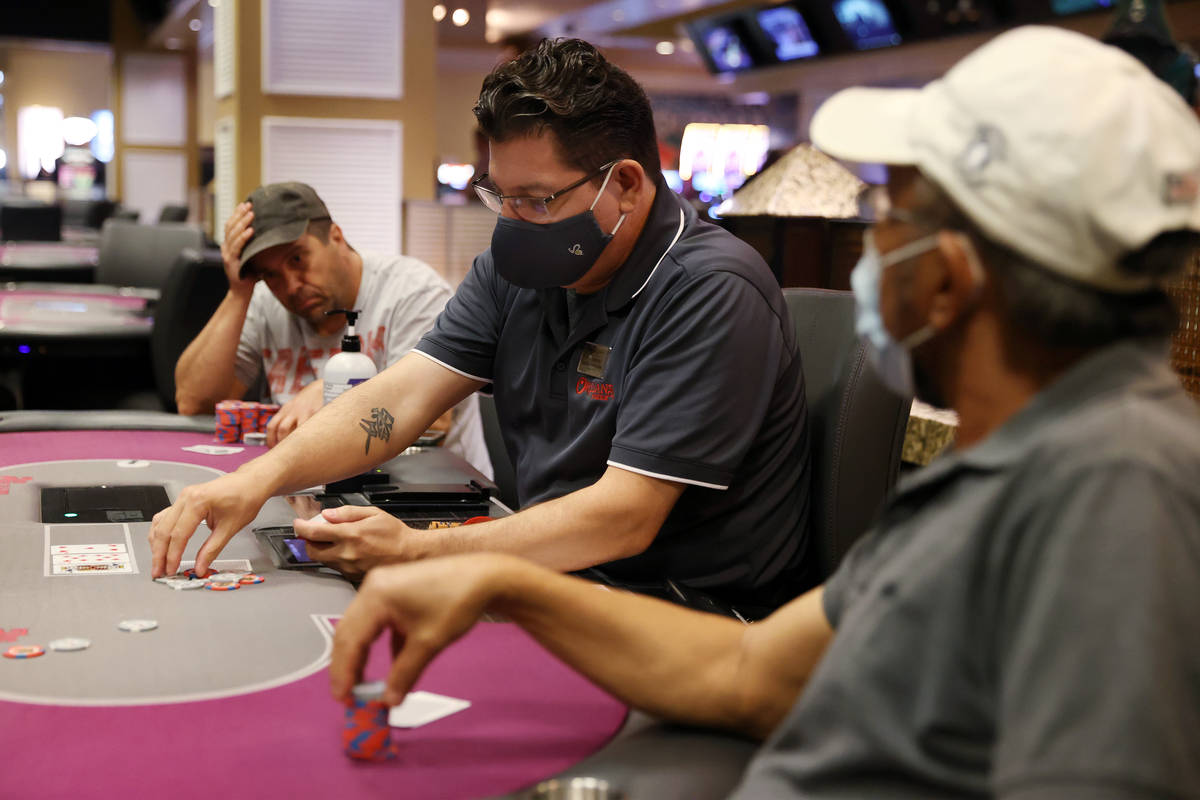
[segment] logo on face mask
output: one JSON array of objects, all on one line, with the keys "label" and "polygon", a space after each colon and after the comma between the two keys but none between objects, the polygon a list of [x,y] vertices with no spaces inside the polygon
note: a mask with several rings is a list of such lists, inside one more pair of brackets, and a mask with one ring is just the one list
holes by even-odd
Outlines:
[{"label": "logo on face mask", "polygon": [[580,244],[576,243],[572,247],[568,249],[568,252],[574,255],[579,256],[585,255],[584,254]]}]

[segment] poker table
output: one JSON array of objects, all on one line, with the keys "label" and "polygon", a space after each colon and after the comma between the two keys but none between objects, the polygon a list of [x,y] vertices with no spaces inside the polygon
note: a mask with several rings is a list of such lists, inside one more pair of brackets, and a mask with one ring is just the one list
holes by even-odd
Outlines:
[{"label": "poker table", "polygon": [[98,261],[98,246],[60,242],[23,242],[11,241],[0,243],[0,281],[48,281],[84,284],[93,282]]},{"label": "poker table", "polygon": [[[464,798],[529,795],[525,789],[551,776],[587,775],[608,780],[628,798],[700,798],[725,796],[754,746],[737,738],[665,725],[635,713],[558,662],[513,624],[484,621],[434,660],[416,688],[469,701],[471,707],[418,728],[391,730],[398,758],[378,763],[353,761],[341,749],[344,708],[329,698],[327,670],[333,628],[356,589],[334,573],[278,569],[255,537],[245,530],[230,543],[217,566],[254,571],[266,580],[231,591],[179,591],[149,579],[148,522],[125,515],[112,522],[42,523],[39,498],[42,487],[160,484],[172,500],[184,486],[222,474],[263,451],[252,446],[221,456],[183,449],[213,443],[208,420],[155,415],[75,414],[61,417],[20,413],[0,416],[0,635],[0,648],[40,644],[46,654],[26,659],[0,658],[0,797],[120,797],[161,791],[176,796]],[[127,571],[62,573],[58,554],[96,546],[127,551]],[[289,524],[294,514],[282,498],[272,498],[251,527]],[[388,658],[386,636],[369,660],[367,678],[386,677]],[[50,640],[85,637],[91,646],[68,652],[48,649]],[[127,619],[154,619],[154,631],[123,631],[117,625]],[[89,429],[89,423],[115,428],[140,416],[145,429]],[[183,556],[189,562],[207,532],[201,527]],[[33,430],[60,423],[71,430]]]},{"label": "poker table", "polygon": [[73,395],[72,383],[132,392],[153,387],[150,342],[157,290],[84,284],[26,283],[0,283],[0,381],[15,398],[16,407],[53,407],[63,397]]}]

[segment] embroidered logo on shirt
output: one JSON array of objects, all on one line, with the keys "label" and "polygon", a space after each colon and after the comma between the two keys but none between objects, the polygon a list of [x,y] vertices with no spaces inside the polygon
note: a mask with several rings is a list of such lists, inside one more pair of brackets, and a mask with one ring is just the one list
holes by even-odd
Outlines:
[{"label": "embroidered logo on shirt", "polygon": [[577,381],[575,389],[577,395],[586,395],[592,400],[607,402],[613,398],[614,394],[613,384],[595,380],[582,376]]}]

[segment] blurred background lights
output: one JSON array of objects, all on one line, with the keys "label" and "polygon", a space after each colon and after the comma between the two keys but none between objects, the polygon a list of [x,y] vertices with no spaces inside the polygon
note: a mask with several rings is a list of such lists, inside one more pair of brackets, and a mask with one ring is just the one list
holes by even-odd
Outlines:
[{"label": "blurred background lights", "polygon": [[82,146],[88,144],[98,134],[98,125],[92,120],[85,117],[70,117],[63,120],[62,127],[62,136],[66,143],[73,146]]},{"label": "blurred background lights", "polygon": [[438,166],[437,173],[437,180],[442,184],[460,191],[466,189],[474,173],[474,166],[470,164],[454,163],[443,163]]}]

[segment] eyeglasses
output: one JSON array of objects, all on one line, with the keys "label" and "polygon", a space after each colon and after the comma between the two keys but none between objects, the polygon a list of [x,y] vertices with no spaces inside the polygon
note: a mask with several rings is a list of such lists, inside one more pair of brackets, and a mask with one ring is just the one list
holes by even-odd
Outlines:
[{"label": "eyeglasses", "polygon": [[862,203],[870,213],[872,221],[879,223],[889,220],[920,227],[921,223],[916,215],[910,210],[893,206],[885,186],[873,186],[863,190]]},{"label": "eyeglasses", "polygon": [[513,211],[527,219],[545,217],[549,215],[549,204],[568,192],[583,185],[617,164],[620,160],[613,160],[577,181],[544,197],[521,195],[504,195],[481,184],[489,176],[486,172],[471,184],[477,195],[487,208],[498,214],[502,212],[504,202],[508,201]]}]

